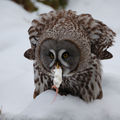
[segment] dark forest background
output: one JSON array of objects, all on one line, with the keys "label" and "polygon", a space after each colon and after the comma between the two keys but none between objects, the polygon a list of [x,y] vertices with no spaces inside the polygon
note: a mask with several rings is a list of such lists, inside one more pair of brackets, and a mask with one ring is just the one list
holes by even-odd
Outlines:
[{"label": "dark forest background", "polygon": [[[47,5],[52,7],[54,10],[65,9],[66,5],[68,4],[68,0],[35,0],[35,1],[40,2]],[[20,5],[26,10],[30,12],[33,12],[38,10],[39,9],[35,6],[34,1],[31,0],[11,0]]]}]

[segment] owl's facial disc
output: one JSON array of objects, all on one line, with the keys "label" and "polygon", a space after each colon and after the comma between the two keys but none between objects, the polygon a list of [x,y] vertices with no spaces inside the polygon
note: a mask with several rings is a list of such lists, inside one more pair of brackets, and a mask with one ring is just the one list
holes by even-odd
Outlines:
[{"label": "owl's facial disc", "polygon": [[63,71],[63,75],[65,76],[69,74],[70,73],[75,71],[79,63],[80,57],[80,51],[76,45],[70,41],[68,40],[63,40],[59,41],[55,40],[49,40],[51,39],[47,40],[46,40],[41,44],[40,49],[40,58],[42,65],[47,71],[51,73],[53,69],[54,69],[57,64],[58,63],[60,67],[61,67]]}]

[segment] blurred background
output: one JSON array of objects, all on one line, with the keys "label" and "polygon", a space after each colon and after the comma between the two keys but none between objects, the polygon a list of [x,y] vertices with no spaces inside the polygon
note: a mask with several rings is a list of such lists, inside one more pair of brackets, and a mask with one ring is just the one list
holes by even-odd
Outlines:
[{"label": "blurred background", "polygon": [[[68,4],[68,0],[36,0],[36,2],[39,2],[49,6],[53,8],[54,10],[65,9],[66,5]],[[11,0],[13,1],[20,5],[26,10],[29,12],[33,12],[38,10],[40,8],[36,6],[33,0]]]},{"label": "blurred background", "polygon": [[115,39],[114,46],[109,49],[110,52],[113,53],[113,58],[109,60],[102,61],[103,73],[103,78],[104,94],[107,94],[108,91],[113,89],[116,90],[116,94],[120,96],[120,39],[120,0],[0,0],[0,108],[5,112],[10,112],[15,114],[21,112],[27,106],[28,106],[33,99],[32,98],[34,88],[33,75],[33,65],[32,67],[33,62],[28,60],[24,58],[23,54],[30,46],[28,32],[27,32],[31,24],[32,19],[36,19],[39,14],[48,12],[52,10],[56,10],[63,9],[67,10],[71,9],[77,12],[77,14],[87,13],[91,14],[94,18],[102,21],[110,27],[117,35]]}]

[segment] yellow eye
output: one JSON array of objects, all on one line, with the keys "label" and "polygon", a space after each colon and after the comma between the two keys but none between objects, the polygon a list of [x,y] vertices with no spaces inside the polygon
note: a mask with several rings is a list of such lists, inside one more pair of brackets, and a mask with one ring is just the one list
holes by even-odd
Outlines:
[{"label": "yellow eye", "polygon": [[66,53],[63,53],[62,57],[65,59],[69,57],[69,53],[65,52]]},{"label": "yellow eye", "polygon": [[50,52],[49,55],[51,59],[54,59],[54,56],[52,52]]}]

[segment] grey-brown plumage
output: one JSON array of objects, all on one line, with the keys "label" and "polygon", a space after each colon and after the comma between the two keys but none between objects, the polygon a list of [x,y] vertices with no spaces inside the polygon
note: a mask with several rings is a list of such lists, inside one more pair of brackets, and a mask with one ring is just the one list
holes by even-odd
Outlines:
[{"label": "grey-brown plumage", "polygon": [[30,36],[31,48],[25,52],[24,56],[29,59],[34,60],[34,79],[35,85],[34,98],[44,91],[51,88],[53,84],[53,77],[51,72],[58,62],[63,71],[63,81],[59,89],[59,93],[62,95],[72,94],[70,95],[78,96],[84,100],[88,102],[92,100],[98,99],[102,99],[101,76],[101,69],[100,60],[112,58],[112,54],[106,50],[112,45],[115,34],[112,30],[100,21],[93,19],[90,14],[86,14],[76,15],[72,10],[66,11],[63,10],[59,11],[52,11],[48,13],[39,15],[39,18],[32,21],[32,25],[28,31]]}]

